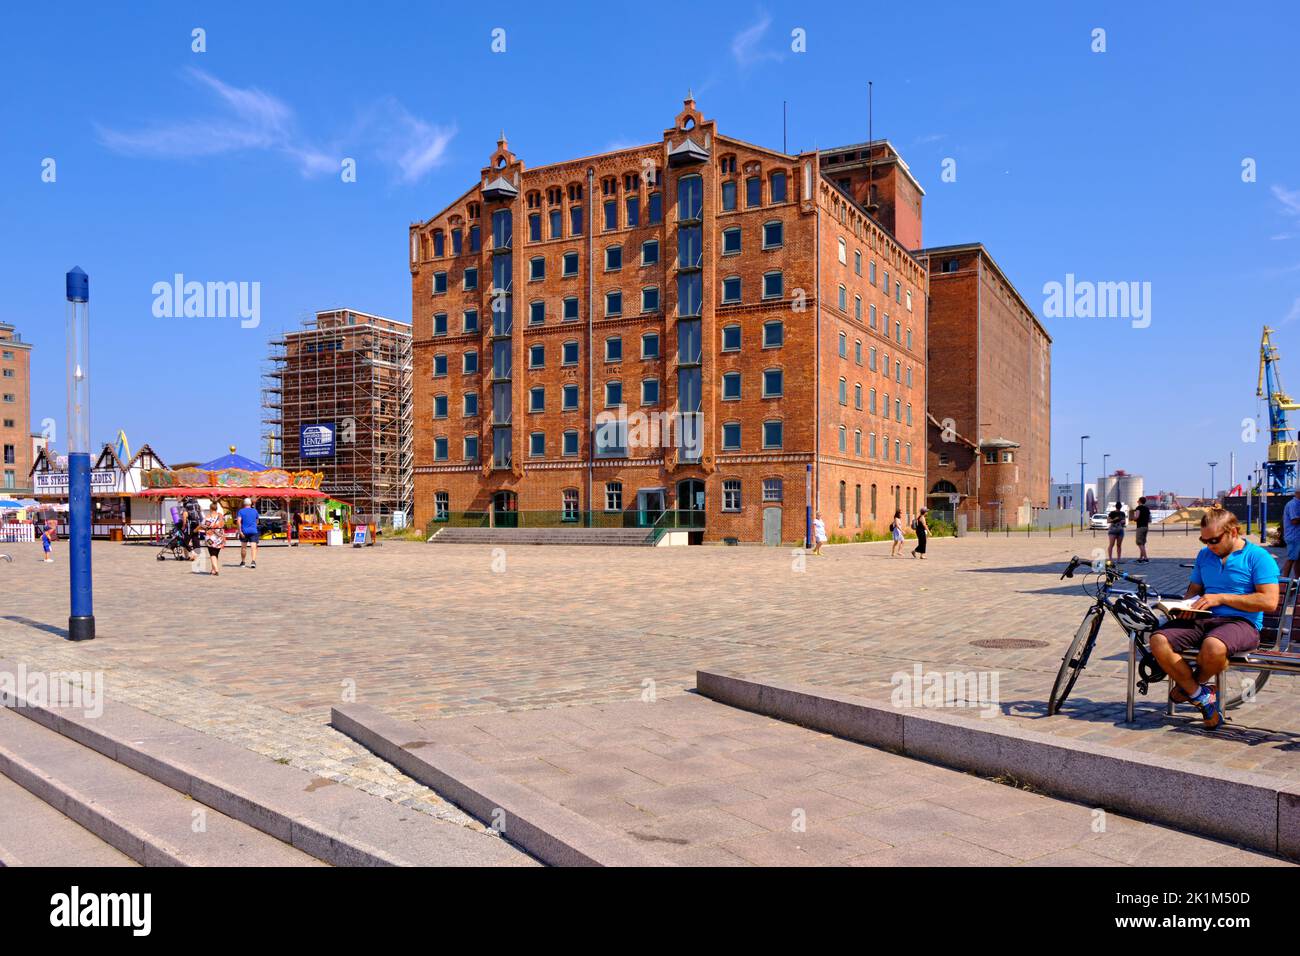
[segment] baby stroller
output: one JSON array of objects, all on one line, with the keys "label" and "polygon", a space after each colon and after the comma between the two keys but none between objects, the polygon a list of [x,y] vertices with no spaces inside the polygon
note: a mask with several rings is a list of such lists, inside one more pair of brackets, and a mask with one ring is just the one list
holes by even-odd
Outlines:
[{"label": "baby stroller", "polygon": [[164,561],[169,556],[175,560],[182,561],[189,560],[189,553],[187,549],[187,537],[180,522],[177,522],[163,541],[161,548],[156,557],[158,561]]}]

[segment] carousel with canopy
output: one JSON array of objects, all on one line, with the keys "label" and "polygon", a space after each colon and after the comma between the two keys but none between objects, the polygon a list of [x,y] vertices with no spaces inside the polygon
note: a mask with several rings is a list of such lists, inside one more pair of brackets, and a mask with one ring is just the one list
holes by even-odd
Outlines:
[{"label": "carousel with canopy", "polygon": [[287,470],[267,466],[236,453],[236,447],[231,445],[228,454],[202,464],[168,469],[153,469],[144,473],[142,496],[175,499],[178,504],[188,498],[219,503],[224,513],[232,518],[246,496],[256,503],[270,501],[279,504],[282,510],[278,514],[259,508],[264,518],[280,526],[271,533],[275,536],[283,535],[291,542],[296,538],[295,529],[316,523],[318,506],[330,497],[319,489],[324,476],[321,472]]}]

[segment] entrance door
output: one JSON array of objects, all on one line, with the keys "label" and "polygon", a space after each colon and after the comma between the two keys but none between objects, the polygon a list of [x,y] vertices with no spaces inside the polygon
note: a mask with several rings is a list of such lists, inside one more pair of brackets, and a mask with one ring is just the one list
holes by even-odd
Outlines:
[{"label": "entrance door", "polygon": [[703,481],[696,479],[687,479],[677,483],[677,506],[679,527],[688,528],[703,528],[705,524],[705,486]]},{"label": "entrance door", "polygon": [[763,514],[763,540],[765,546],[780,546],[781,542],[782,522],[782,508],[778,506],[764,507]]},{"label": "entrance door", "polygon": [[518,526],[517,494],[511,491],[497,491],[493,497],[493,526],[500,528],[514,528]]},{"label": "entrance door", "polygon": [[664,494],[663,489],[646,489],[638,491],[638,524],[642,527],[653,527],[664,511]]}]

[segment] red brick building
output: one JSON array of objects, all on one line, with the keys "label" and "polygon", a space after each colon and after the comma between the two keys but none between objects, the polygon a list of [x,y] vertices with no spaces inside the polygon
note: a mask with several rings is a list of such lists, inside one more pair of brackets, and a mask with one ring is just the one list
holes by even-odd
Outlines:
[{"label": "red brick building", "polygon": [[824,176],[853,197],[857,204],[864,208],[907,250],[914,251],[922,247],[922,201],[924,191],[889,140],[876,140],[822,151],[821,166]]},{"label": "red brick building", "polygon": [[941,513],[953,511],[949,496],[960,495],[956,512],[966,514],[969,528],[1027,524],[1035,509],[1050,506],[1050,337],[1034,313],[981,243],[922,249],[917,255],[928,271],[930,300],[928,362],[933,375],[930,387],[927,448],[929,505]]},{"label": "red brick building", "polygon": [[[652,144],[529,169],[501,139],[475,184],[437,215],[409,229],[413,301],[415,521],[492,519],[494,523],[647,525],[665,519],[697,530],[696,539],[792,543],[804,539],[806,484],[832,535],[886,529],[895,507],[914,513],[924,496],[925,278],[922,264],[823,169],[827,153],[786,154],[721,135],[688,98],[673,124]],[[882,162],[878,193],[891,167]]]},{"label": "red brick building", "polygon": [[31,377],[31,345],[23,340],[12,324],[0,323],[0,465],[0,498],[31,495],[32,489],[30,477],[33,460],[33,435],[31,431],[30,387]]}]

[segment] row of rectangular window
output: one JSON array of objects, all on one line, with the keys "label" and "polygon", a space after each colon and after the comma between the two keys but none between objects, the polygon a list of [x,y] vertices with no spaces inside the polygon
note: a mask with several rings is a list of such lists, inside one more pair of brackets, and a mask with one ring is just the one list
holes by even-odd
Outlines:
[{"label": "row of rectangular window", "polygon": [[[842,331],[839,335],[838,354],[840,358],[847,359],[847,336]],[[868,359],[868,368],[873,371],[877,370],[877,349],[873,346],[869,348]],[[904,381],[903,367],[900,360],[896,359],[894,363],[894,379],[900,383]],[[859,365],[863,365],[862,352],[862,344],[861,340],[855,340],[855,362]],[[883,353],[882,357],[881,370],[886,377],[890,375],[888,353]],[[906,385],[910,388],[913,384],[912,365],[906,367]]]},{"label": "row of rectangular window", "polygon": [[[838,289],[838,306],[840,311],[848,315],[846,286],[840,285]],[[894,339],[900,345],[904,345],[904,331],[900,321],[894,320]],[[857,321],[862,322],[862,301],[860,296],[854,295],[854,317]],[[873,330],[877,330],[877,312],[876,307],[873,303],[869,308],[869,327]],[[906,338],[905,347],[910,351],[913,347],[913,341],[912,330],[909,326],[906,330]],[[887,340],[890,334],[889,327],[889,314],[885,313],[883,317],[883,334]],[[841,333],[842,338],[846,333]]]},{"label": "row of rectangular window", "polygon": [[[626,436],[623,432],[627,422],[611,421],[597,427],[596,444],[605,453],[626,454]],[[763,450],[781,450],[783,446],[783,420],[769,420],[762,422]],[[723,450],[741,450],[740,422],[729,422],[723,424]],[[562,457],[576,457],[579,453],[579,430],[567,429],[561,436]],[[479,435],[463,435],[463,460],[477,463],[479,455]],[[529,436],[529,457],[545,457],[545,432],[531,432]],[[449,461],[449,437],[437,436],[434,440],[434,461]]]},{"label": "row of rectangular window", "polygon": [[[903,443],[900,439],[894,438],[894,459],[896,463],[912,464],[912,442]],[[841,424],[838,428],[838,450],[842,453],[847,453],[847,427]],[[877,440],[876,434],[872,431],[869,435],[867,458],[878,459]],[[862,430],[854,430],[854,454],[859,457],[863,457]],[[889,441],[888,436],[882,436],[884,453],[883,460],[889,460]]]},{"label": "row of rectangular window", "polygon": [[[904,406],[901,398],[894,398],[894,417],[897,422],[905,422],[909,427],[912,423],[912,402],[905,405],[906,415],[904,420]],[[840,377],[839,384],[839,403],[844,406],[848,406],[847,387],[847,380]],[[863,410],[862,397],[862,386],[859,382],[854,385],[854,405],[857,410]],[[869,394],[869,403],[868,410],[872,415],[877,413],[876,388],[871,388]],[[884,417],[890,417],[889,406],[889,394],[884,392],[882,403]]]},{"label": "row of rectangular window", "polygon": [[[742,506],[742,483],[740,479],[724,479],[723,484],[723,511],[740,511]],[[604,484],[604,503],[606,512],[618,512],[623,510],[624,490],[622,481],[611,481]],[[578,489],[563,489],[562,494],[562,521],[579,521],[580,495]],[[764,478],[762,482],[762,502],[767,503],[780,503],[783,499],[783,480],[779,478]],[[450,493],[446,491],[436,491],[434,496],[435,510],[434,521],[447,521],[450,513]]]},{"label": "row of rectangular window", "polygon": [[[838,259],[840,263],[847,266],[847,244],[845,238],[838,238]],[[895,279],[892,292],[896,302],[900,304],[904,304],[904,294],[900,280]],[[855,250],[854,257],[854,271],[858,276],[862,276],[862,250]],[[874,259],[869,262],[869,282],[874,288],[877,283],[877,274],[876,263]],[[884,269],[882,288],[887,297],[891,292],[889,271]],[[905,295],[905,301],[906,307],[909,312],[913,310],[912,299],[912,292],[909,288]]]},{"label": "row of rectangular window", "polygon": [[[769,320],[763,324],[762,348],[781,348],[784,344],[784,320]],[[655,359],[660,357],[659,333],[652,332],[642,334],[642,359]],[[623,360],[622,337],[615,335],[605,338],[605,362],[618,362]],[[723,352],[739,351],[741,342],[739,325],[730,325],[723,328]],[[569,341],[562,344],[562,366],[578,365],[579,361],[579,342]],[[545,351],[544,343],[529,346],[529,368],[543,368]],[[478,350],[470,350],[463,353],[463,373],[468,374],[478,373]],[[434,355],[433,376],[440,377],[448,374],[448,357],[444,352]],[[540,360],[543,364],[533,365],[534,360]]]},{"label": "row of rectangular window", "polygon": [[[762,399],[783,398],[783,370],[778,367],[762,371]],[[742,372],[727,372],[722,375],[722,401],[740,401],[742,397]],[[658,379],[644,379],[642,383],[641,405],[657,405],[660,399],[660,384]],[[579,385],[566,383],[562,388],[562,411],[578,410],[579,405]],[[623,404],[622,382],[617,381],[605,382],[605,407],[616,407]],[[545,412],[545,386],[532,386],[529,395],[529,412]],[[478,392],[465,392],[463,410],[464,417],[478,416]],[[448,396],[444,394],[434,395],[434,419],[448,418]],[[907,405],[907,424],[911,425],[911,404]],[[872,393],[872,411],[876,410]],[[861,409],[859,385],[859,409]]]},{"label": "row of rectangular window", "polygon": [[[763,299],[782,298],[784,288],[783,273],[779,270],[772,270],[763,274]],[[740,302],[740,276],[731,276],[723,280],[723,302]],[[606,252],[606,271],[620,271],[622,266],[622,247],[610,247]],[[566,253],[563,258],[563,278],[578,277],[578,253]],[[529,281],[542,281],[545,277],[545,259],[540,257],[530,261]],[[447,293],[447,273],[438,272],[433,275],[432,295],[441,295]],[[477,269],[466,269],[464,291],[473,291],[478,289]],[[684,247],[682,251],[689,261],[681,266],[693,269],[699,265],[697,254]],[[643,265],[658,263],[657,241],[652,254],[655,258],[650,262],[645,261],[646,251],[643,249]],[[511,284],[507,278],[505,285],[493,292],[511,292]],[[657,287],[653,287],[656,304],[658,299]],[[840,297],[843,301],[843,288]]]}]

